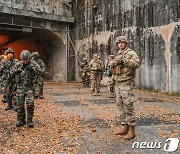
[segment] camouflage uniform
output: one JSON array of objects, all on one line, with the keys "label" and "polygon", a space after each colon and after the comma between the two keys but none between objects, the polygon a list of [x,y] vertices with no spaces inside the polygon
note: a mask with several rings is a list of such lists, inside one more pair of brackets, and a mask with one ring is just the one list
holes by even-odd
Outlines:
[{"label": "camouflage uniform", "polygon": [[[8,58],[4,60],[3,60],[0,68],[0,72],[2,72],[2,78],[4,82],[3,85],[3,90],[4,98],[7,99],[8,104],[7,108],[4,109],[6,110],[10,110],[12,107],[12,100],[14,100],[14,107],[16,110],[16,99],[15,101],[16,89],[15,78],[13,78],[10,74],[11,69],[18,61],[19,60],[12,58],[13,59],[8,59]],[[10,48],[8,48],[5,52],[6,56],[9,52],[10,53],[14,54],[14,51]]]},{"label": "camouflage uniform", "polygon": [[1,62],[0,69],[1,78],[2,82],[1,83],[2,93],[3,95],[2,102],[6,103],[7,102],[7,98],[5,88],[5,82],[6,84],[5,79],[5,71],[4,73],[3,69],[1,69],[2,68],[4,63],[5,63],[6,59],[2,59]]},{"label": "camouflage uniform", "polygon": [[[0,93],[4,92],[3,91],[3,84],[2,73],[0,73]],[[0,68],[2,63],[4,56],[5,55],[0,55]]]},{"label": "camouflage uniform", "polygon": [[112,60],[114,59],[114,55],[110,55],[108,58],[109,60],[106,66],[106,70],[105,74],[107,77],[107,82],[108,88],[110,92],[110,94],[109,98],[115,98],[115,87],[114,89],[115,84],[114,80],[112,78],[112,69],[113,65]]},{"label": "camouflage uniform", "polygon": [[38,52],[34,52],[31,54],[32,60],[33,60],[39,65],[41,69],[44,73],[41,75],[36,75],[35,79],[35,83],[34,92],[35,98],[39,97],[39,98],[43,99],[43,84],[44,86],[43,78],[46,68],[45,64],[44,63],[40,58],[39,60],[39,54]]},{"label": "camouflage uniform", "polygon": [[87,59],[83,59],[83,64],[82,62],[80,66],[81,68],[81,74],[82,82],[85,87],[89,87],[90,82],[90,78],[89,65],[89,61],[88,63]]},{"label": "camouflage uniform", "polygon": [[116,101],[118,106],[119,114],[121,120],[121,124],[135,125],[135,119],[133,111],[134,111],[133,104],[134,94],[133,96],[132,90],[134,89],[134,85],[135,71],[137,67],[138,69],[140,62],[139,64],[139,59],[136,53],[131,49],[127,47],[124,51],[121,51],[121,49],[115,58],[115,60],[119,62],[122,60],[123,62],[122,66],[120,66],[120,72],[113,75],[113,79],[115,82]]},{"label": "camouflage uniform", "polygon": [[[25,118],[26,118],[25,106],[24,104],[26,99],[27,117],[27,124],[29,127],[33,127],[34,125],[33,121],[32,121],[34,114],[34,92],[33,94],[34,86],[35,74],[42,74],[43,72],[40,68],[40,66],[35,62],[31,60],[30,59],[30,54],[28,50],[23,50],[20,56],[23,61],[18,62],[13,68],[11,71],[11,74],[15,76],[16,76],[17,88],[16,95],[17,93],[16,99],[17,97],[17,121],[16,126],[19,127],[23,126],[26,122]],[[29,61],[27,63],[23,62],[25,61]]]},{"label": "camouflage uniform", "polygon": [[98,95],[100,91],[100,82],[102,79],[102,75],[104,70],[104,66],[102,62],[100,60],[94,61],[96,60],[91,60],[91,62],[89,64],[90,72],[91,88],[92,92],[94,93],[96,90],[96,94],[94,95]]}]

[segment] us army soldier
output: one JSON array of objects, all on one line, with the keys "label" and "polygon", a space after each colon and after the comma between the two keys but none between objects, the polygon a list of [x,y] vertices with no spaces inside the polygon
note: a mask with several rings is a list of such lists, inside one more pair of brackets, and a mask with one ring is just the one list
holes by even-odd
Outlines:
[{"label": "us army soldier", "polygon": [[120,119],[122,126],[119,131],[115,134],[117,135],[121,135],[125,134],[124,139],[132,139],[135,135],[134,127],[135,125],[134,109],[133,104],[133,100],[134,96],[132,92],[134,86],[135,70],[139,67],[140,63],[140,61],[138,55],[133,50],[129,48],[127,44],[128,44],[127,38],[124,36],[120,36],[116,38],[116,45],[118,46],[119,50],[119,51],[113,62],[114,67],[113,70],[113,79],[115,82],[116,104],[117,102],[118,111]]},{"label": "us army soldier", "polygon": [[113,61],[115,57],[114,55],[109,55],[108,57],[108,61],[106,65],[106,70],[105,75],[107,76],[107,80],[108,88],[110,92],[110,94],[108,98],[115,98],[115,93],[114,86],[115,84],[113,79],[112,78],[112,73]]},{"label": "us army soldier", "polygon": [[82,82],[84,86],[85,87],[89,87],[90,81],[90,76],[89,67],[89,63],[87,58],[83,58],[83,61],[80,66],[81,68],[81,74]]},{"label": "us army soldier", "polygon": [[93,55],[93,60],[91,60],[91,62],[89,64],[90,72],[91,88],[92,92],[94,96],[100,96],[100,81],[102,80],[102,76],[104,68],[104,66],[102,62],[98,59],[98,55],[96,54]]}]

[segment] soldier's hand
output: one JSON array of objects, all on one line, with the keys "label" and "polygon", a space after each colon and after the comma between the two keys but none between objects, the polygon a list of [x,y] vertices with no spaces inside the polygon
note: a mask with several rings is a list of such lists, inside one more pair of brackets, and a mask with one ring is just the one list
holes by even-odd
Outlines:
[{"label": "soldier's hand", "polygon": [[117,60],[113,60],[112,63],[113,67],[114,66],[118,64],[118,61]]},{"label": "soldier's hand", "polygon": [[23,69],[20,74],[22,76],[24,76],[26,73]]},{"label": "soldier's hand", "polygon": [[124,60],[122,59],[120,59],[119,64],[124,64]]}]

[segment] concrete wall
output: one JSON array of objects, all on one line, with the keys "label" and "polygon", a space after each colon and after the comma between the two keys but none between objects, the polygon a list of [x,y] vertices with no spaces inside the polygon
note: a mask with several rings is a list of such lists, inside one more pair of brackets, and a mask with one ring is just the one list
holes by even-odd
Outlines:
[{"label": "concrete wall", "polygon": [[56,81],[66,81],[68,72],[67,71],[67,52],[66,48],[67,40],[67,30],[69,26],[74,20],[72,13],[72,0],[1,0],[0,3],[0,40],[3,40],[0,45],[0,51],[3,51],[2,48],[12,47],[15,52],[17,58],[19,58],[20,52],[25,49],[27,49],[31,52],[38,51],[42,59],[45,63],[49,74],[48,79]]},{"label": "concrete wall", "polygon": [[18,15],[33,17],[46,19],[53,20],[65,21],[72,22],[73,20],[71,12],[72,4],[71,0],[30,0],[1,0],[0,3],[0,12]]},{"label": "concrete wall", "polygon": [[[98,52],[102,59],[106,64],[107,55],[117,53],[117,49],[115,45],[115,38],[120,35],[126,35],[129,40],[129,46],[137,52],[141,59],[141,67],[137,70],[136,77],[136,85],[141,88],[154,89],[154,90],[165,91],[176,93],[180,93],[180,21],[180,4],[179,0],[104,0],[76,0],[76,25],[77,29],[75,33],[76,41],[76,49],[80,56],[80,59],[85,56],[91,58],[93,53]],[[76,79],[79,80],[78,68],[76,71]],[[76,63],[78,66],[78,61]]]}]

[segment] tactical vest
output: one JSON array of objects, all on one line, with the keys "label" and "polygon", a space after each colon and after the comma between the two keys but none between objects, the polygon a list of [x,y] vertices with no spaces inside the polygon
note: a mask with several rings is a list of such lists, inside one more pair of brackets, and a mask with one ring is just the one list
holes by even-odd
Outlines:
[{"label": "tactical vest", "polygon": [[27,88],[33,88],[34,84],[34,82],[35,72],[32,70],[30,68],[31,63],[27,64],[22,64],[21,67],[22,71],[18,74],[17,75],[16,81],[18,85],[21,85]]}]

